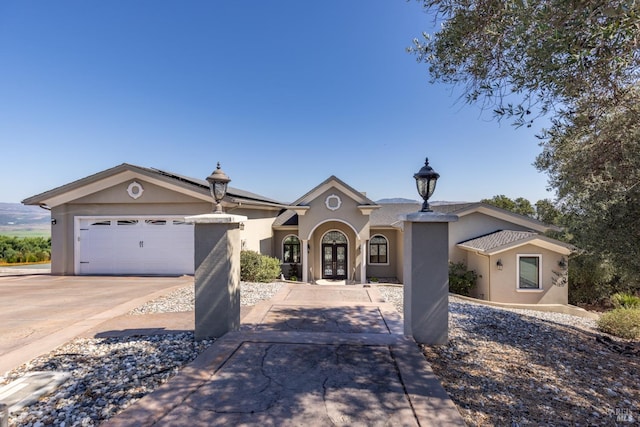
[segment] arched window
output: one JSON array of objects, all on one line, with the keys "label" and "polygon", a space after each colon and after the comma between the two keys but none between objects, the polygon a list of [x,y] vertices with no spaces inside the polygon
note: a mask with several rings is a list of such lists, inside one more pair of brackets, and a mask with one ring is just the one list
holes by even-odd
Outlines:
[{"label": "arched window", "polygon": [[334,231],[330,231],[326,233],[323,237],[322,242],[324,244],[347,244],[348,242],[346,237],[342,232],[335,230]]},{"label": "arched window", "polygon": [[300,242],[297,236],[291,235],[285,238],[283,242],[283,263],[300,263]]},{"label": "arched window", "polygon": [[379,235],[375,235],[370,239],[369,244],[369,264],[388,264],[388,242],[385,236]]}]

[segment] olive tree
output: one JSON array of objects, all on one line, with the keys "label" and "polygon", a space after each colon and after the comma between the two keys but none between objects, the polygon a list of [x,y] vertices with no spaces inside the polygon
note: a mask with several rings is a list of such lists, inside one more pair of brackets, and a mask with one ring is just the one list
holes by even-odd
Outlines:
[{"label": "olive tree", "polygon": [[640,119],[640,3],[636,0],[511,0],[420,0],[440,26],[437,32],[415,39],[409,51],[428,66],[431,80],[461,86],[467,102],[476,103],[493,111],[497,119],[508,118],[515,126],[529,125],[539,116],[544,115],[550,120],[550,126],[539,135],[541,150],[535,165],[548,174],[550,186],[556,191],[557,200],[554,204],[568,219],[573,242],[591,253],[607,259],[630,280],[640,275]]}]

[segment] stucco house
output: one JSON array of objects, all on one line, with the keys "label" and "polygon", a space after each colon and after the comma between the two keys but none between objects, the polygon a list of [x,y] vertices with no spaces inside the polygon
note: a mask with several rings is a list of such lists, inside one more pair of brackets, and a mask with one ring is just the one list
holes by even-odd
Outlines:
[{"label": "stucco house", "polygon": [[[194,274],[194,226],[185,222],[184,217],[212,212],[212,200],[206,180],[195,179],[151,168],[123,164],[25,199],[24,204],[41,206],[51,210],[52,226],[52,275],[167,275]],[[331,176],[291,204],[279,202],[250,192],[230,187],[223,202],[225,212],[247,216],[241,232],[242,247],[276,257],[282,261],[284,274],[288,276],[293,265],[299,280],[313,283],[320,280],[342,280],[365,284],[371,277],[403,279],[403,223],[400,215],[418,211],[420,203],[376,203],[335,176]],[[453,262],[463,262],[479,274],[474,296],[498,302],[521,303],[567,303],[566,268],[571,246],[542,234],[555,228],[533,219],[480,203],[444,204],[431,206],[436,212],[456,214],[460,220],[449,224],[449,259]]]}]

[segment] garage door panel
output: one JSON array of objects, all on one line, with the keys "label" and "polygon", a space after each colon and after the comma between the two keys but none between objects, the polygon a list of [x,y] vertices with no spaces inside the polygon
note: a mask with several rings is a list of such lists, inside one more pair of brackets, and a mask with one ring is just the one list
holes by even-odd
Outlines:
[{"label": "garage door panel", "polygon": [[179,220],[168,218],[154,218],[150,219],[138,218],[96,218],[80,220],[79,255],[80,253],[79,274],[133,274],[157,275],[194,274],[194,226]]}]

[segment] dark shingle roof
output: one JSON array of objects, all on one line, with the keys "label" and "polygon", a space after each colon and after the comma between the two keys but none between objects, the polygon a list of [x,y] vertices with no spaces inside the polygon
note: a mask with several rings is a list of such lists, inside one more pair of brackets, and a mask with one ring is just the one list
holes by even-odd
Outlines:
[{"label": "dark shingle roof", "polygon": [[[239,189],[229,186],[227,190],[227,194],[232,197],[234,196],[249,200],[279,204],[283,204],[283,203],[251,192]],[[200,179],[188,177],[182,175],[153,168],[143,168],[165,176],[185,182],[203,187],[208,189],[209,185],[208,181]]]},{"label": "dark shingle roof", "polygon": [[296,212],[292,210],[285,210],[274,220],[273,226],[291,226],[289,225],[298,226],[298,216]]}]

